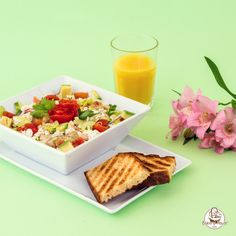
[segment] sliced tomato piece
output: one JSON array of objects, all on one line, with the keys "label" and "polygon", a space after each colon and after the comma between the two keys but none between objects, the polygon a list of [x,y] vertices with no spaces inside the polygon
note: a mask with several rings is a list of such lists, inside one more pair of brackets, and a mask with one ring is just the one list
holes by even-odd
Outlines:
[{"label": "sliced tomato piece", "polygon": [[86,99],[84,98],[88,98],[88,93],[86,92],[75,92],[74,95],[76,99],[81,98]]},{"label": "sliced tomato piece", "polygon": [[13,118],[14,115],[16,115],[10,112],[4,111],[2,114],[2,116],[5,116],[9,118]]},{"label": "sliced tomato piece", "polygon": [[55,95],[47,95],[45,98],[48,100],[59,100],[59,97]]},{"label": "sliced tomato piece", "polygon": [[95,129],[100,132],[102,132],[106,131],[109,127],[107,126],[103,126],[97,123],[93,126],[93,129]]},{"label": "sliced tomato piece", "polygon": [[78,114],[79,105],[78,105],[76,100],[69,100],[61,99],[57,105],[52,109],[48,111],[49,116],[51,121],[58,121],[59,123],[63,123],[68,122],[74,119]]},{"label": "sliced tomato piece", "polygon": [[60,124],[63,123],[69,122],[75,118],[73,117],[75,117],[73,113],[69,114],[69,113],[67,114],[63,114],[59,115],[55,114],[56,115],[50,115],[50,118],[53,122],[58,121]]},{"label": "sliced tomato piece", "polygon": [[105,119],[101,119],[96,122],[97,123],[103,126],[108,126],[109,125],[109,121]]},{"label": "sliced tomato piece", "polygon": [[28,129],[31,129],[33,133],[34,134],[38,132],[38,126],[32,123],[28,123],[26,124],[22,127],[18,128],[18,131],[24,131]]},{"label": "sliced tomato piece", "polygon": [[84,144],[84,139],[81,137],[77,138],[74,142],[73,140],[72,144],[75,148],[76,147],[82,144],[83,142]]}]

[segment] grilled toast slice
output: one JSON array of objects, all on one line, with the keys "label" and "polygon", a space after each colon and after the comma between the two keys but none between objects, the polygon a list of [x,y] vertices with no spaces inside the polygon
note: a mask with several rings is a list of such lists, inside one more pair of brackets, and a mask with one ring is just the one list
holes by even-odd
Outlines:
[{"label": "grilled toast slice", "polygon": [[175,158],[170,156],[165,157],[161,157],[157,155],[154,154],[146,155],[139,153],[133,153],[143,164],[149,171],[150,172],[150,176],[143,182],[137,186],[138,188],[143,187],[147,187],[156,185],[163,184],[170,182],[173,173],[175,169],[176,163]]},{"label": "grilled toast slice", "polygon": [[123,193],[146,180],[149,176],[150,172],[135,155],[131,155],[130,153],[119,153],[103,163],[98,166],[91,169],[85,172],[85,175],[88,182],[92,191],[98,202],[103,203]]}]

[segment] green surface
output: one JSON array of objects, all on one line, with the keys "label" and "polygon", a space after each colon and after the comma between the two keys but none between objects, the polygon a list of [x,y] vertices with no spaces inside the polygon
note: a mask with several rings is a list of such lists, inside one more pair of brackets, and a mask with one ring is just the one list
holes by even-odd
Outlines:
[{"label": "green surface", "polygon": [[[183,147],[181,144],[182,140],[175,142],[165,139],[168,128],[168,117],[171,112],[170,101],[177,97],[169,90],[172,88],[180,91],[187,83],[195,89],[201,87],[204,93],[215,99],[225,102],[229,100],[229,96],[217,86],[203,57],[208,56],[216,62],[229,86],[236,91],[235,69],[235,43],[236,39],[235,26],[235,1],[159,1],[155,0],[135,1],[120,0],[116,1],[72,1],[68,0],[52,1],[1,1],[0,14],[0,99],[4,99],[17,93],[62,74],[67,74],[110,90],[113,90],[109,41],[115,35],[126,32],[140,32],[156,36],[160,41],[158,78],[156,86],[155,104],[149,115],[133,130],[132,134],[156,144],[167,148],[192,160],[193,164],[175,177],[170,184],[156,188],[115,215],[109,215],[81,200],[5,162],[0,159],[0,236],[96,235],[222,235],[236,235],[236,208],[235,204],[236,154],[228,152],[220,156],[209,150],[199,150],[196,143],[191,143]],[[228,224],[217,230],[212,230],[201,224],[205,212],[214,205],[224,211]]]}]

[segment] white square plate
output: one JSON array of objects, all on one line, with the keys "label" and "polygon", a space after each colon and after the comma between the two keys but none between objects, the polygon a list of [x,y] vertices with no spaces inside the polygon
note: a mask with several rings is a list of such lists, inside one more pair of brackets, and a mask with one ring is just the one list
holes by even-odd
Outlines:
[{"label": "white square plate", "polygon": [[108,151],[94,160],[79,168],[73,172],[68,175],[61,174],[56,171],[34,161],[11,149],[11,148],[1,141],[0,142],[0,157],[5,160],[29,172],[34,175],[39,177],[63,189],[107,212],[112,214],[117,212],[156,186],[138,190],[127,191],[127,192],[105,204],[98,203],[92,193],[83,172],[99,164],[108,159],[113,155],[119,152],[133,151],[140,152],[147,154],[157,154],[161,156],[175,156],[177,164],[175,174],[182,170],[192,163],[191,161],[176,154],[157,146],[151,144],[144,141],[131,136],[127,136],[123,141],[123,142],[116,147]]}]

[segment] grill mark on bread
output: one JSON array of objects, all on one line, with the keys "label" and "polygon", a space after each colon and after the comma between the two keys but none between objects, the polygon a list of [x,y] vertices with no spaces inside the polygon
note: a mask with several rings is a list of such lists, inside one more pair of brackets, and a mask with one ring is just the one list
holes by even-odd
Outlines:
[{"label": "grill mark on bread", "polygon": [[[103,171],[96,173],[97,175],[95,176],[94,185],[96,186],[104,176],[104,175],[108,174],[108,173],[110,169],[114,164],[117,160],[118,159],[114,157],[110,159],[109,159],[107,163],[104,166]],[[98,186],[99,188],[99,183]]]},{"label": "grill mark on bread", "polygon": [[124,175],[123,179],[120,180],[118,184],[119,185],[123,184],[128,177],[130,176],[133,171],[136,171],[134,170],[136,169],[131,167],[133,166],[129,167],[126,173],[124,173]]},{"label": "grill mark on bread", "polygon": [[[106,193],[108,192],[107,190],[112,183],[115,177],[115,179],[118,179],[119,178],[119,174],[122,169],[123,169],[122,165],[121,164],[121,168],[117,169],[119,168],[115,168],[115,166],[113,165],[115,169],[114,170],[111,174],[110,172],[110,176],[108,176],[107,181],[104,182],[102,186],[98,191],[100,192],[98,193],[104,193],[102,192]],[[127,158],[126,157],[122,157],[123,160],[121,160],[121,157],[117,155],[117,163],[124,161],[125,162]]]},{"label": "grill mark on bread", "polygon": [[[130,166],[132,166],[134,162],[134,158],[133,157],[131,162],[130,160],[130,162],[127,166],[122,168],[119,172],[118,175],[121,174],[120,179],[122,179],[122,177],[127,171],[128,170],[130,169]],[[107,192],[109,192],[112,188],[119,180],[119,178],[117,178],[114,180],[113,181],[110,185],[106,191]]]},{"label": "grill mark on bread", "polygon": [[97,187],[97,192],[99,193],[106,185],[110,181],[111,177],[115,175],[118,170],[115,167],[114,169],[111,167],[115,166],[115,165],[118,161],[118,157],[117,159],[116,155],[110,163],[109,166],[105,169],[104,174],[106,179],[105,181],[101,181],[100,185],[99,183]]},{"label": "grill mark on bread", "polygon": [[[157,168],[163,167],[164,166],[169,167],[171,164],[161,160],[157,160],[154,158],[148,160],[148,158],[144,158],[146,157],[142,158],[138,158],[144,163],[142,164],[146,165],[151,168],[152,167],[156,169]],[[161,165],[159,166],[156,165]]]}]

